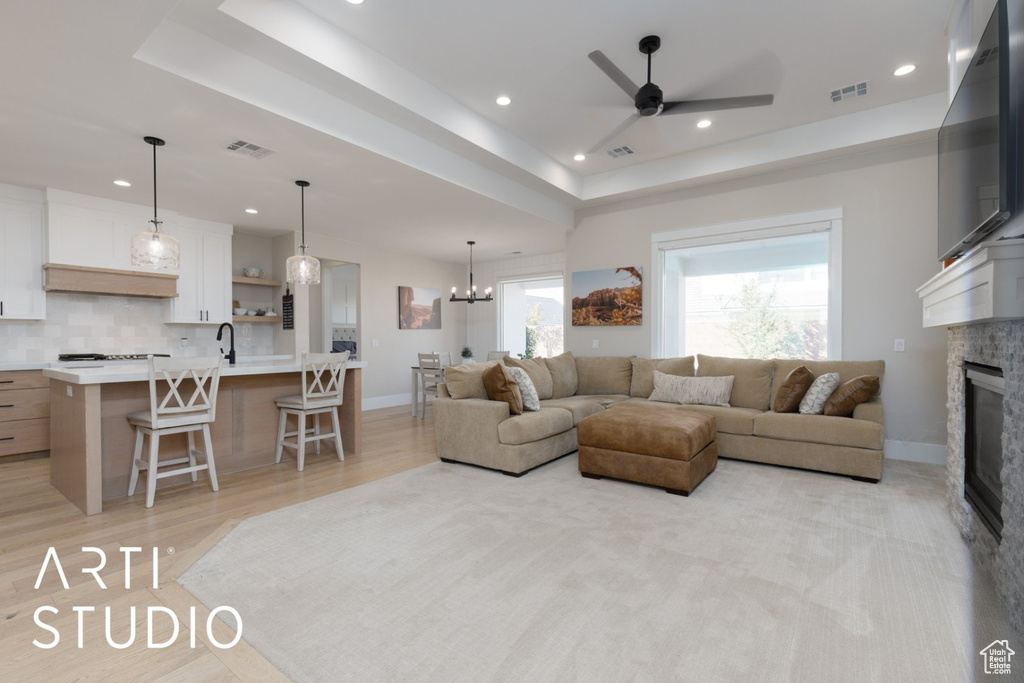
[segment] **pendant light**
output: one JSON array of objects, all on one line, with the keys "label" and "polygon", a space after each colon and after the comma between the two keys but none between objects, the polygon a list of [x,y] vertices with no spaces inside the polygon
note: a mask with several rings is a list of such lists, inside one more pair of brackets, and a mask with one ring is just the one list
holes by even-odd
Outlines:
[{"label": "pendant light", "polygon": [[152,229],[135,234],[132,239],[131,248],[131,264],[135,266],[161,270],[166,269],[178,269],[180,265],[180,257],[179,244],[177,239],[160,231],[161,222],[158,218],[157,210],[156,148],[165,144],[164,140],[150,136],[145,136],[144,141],[153,147],[153,175],[154,215],[151,221],[153,225]]},{"label": "pendant light", "polygon": [[466,241],[470,248],[470,263],[469,282],[470,288],[468,289],[464,298],[456,297],[457,288],[453,285],[451,296],[449,302],[464,302],[472,304],[478,301],[483,302],[488,302],[493,301],[491,293],[491,286],[485,290],[485,296],[477,298],[476,287],[473,282],[473,264],[472,257],[474,241]]},{"label": "pendant light", "polygon": [[301,188],[301,205],[302,215],[300,252],[288,258],[286,264],[286,281],[295,284],[320,284],[321,279],[320,272],[321,268],[319,260],[306,254],[307,245],[305,241],[304,218],[304,189],[310,185],[309,181],[298,180],[294,183]]}]

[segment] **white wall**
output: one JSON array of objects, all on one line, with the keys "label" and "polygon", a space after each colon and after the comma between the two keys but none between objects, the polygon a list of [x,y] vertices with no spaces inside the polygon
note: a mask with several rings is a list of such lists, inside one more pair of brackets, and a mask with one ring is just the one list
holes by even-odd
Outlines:
[{"label": "white wall", "polygon": [[[465,265],[431,260],[414,255],[387,250],[310,233],[307,237],[310,254],[318,258],[359,264],[359,325],[360,335],[359,358],[369,364],[362,374],[364,406],[370,408],[409,403],[411,399],[410,367],[416,364],[418,352],[450,350],[456,358],[466,339],[466,304],[453,304],[446,301],[452,286],[465,281]],[[440,289],[442,298],[442,330],[398,330],[398,289],[399,285]],[[308,300],[304,286],[296,290],[297,309],[305,310]],[[373,339],[379,340],[379,347],[372,346]]]},{"label": "white wall", "polygon": [[[843,208],[843,354],[845,359],[885,359],[884,397],[888,440],[932,444],[945,444],[945,381],[946,335],[944,329],[924,329],[916,288],[936,273],[937,167],[934,142],[909,145],[804,167],[578,211],[576,229],[568,238],[565,269],[570,272],[626,266],[643,265],[645,276],[651,272],[650,233],[836,207]],[[651,355],[651,289],[655,283],[644,282],[644,324],[640,327],[566,327],[566,349],[577,355]],[[893,352],[895,338],[906,339],[906,353]],[[567,300],[566,320],[570,320],[571,301]],[[592,350],[592,340],[598,339],[599,350]]]}]

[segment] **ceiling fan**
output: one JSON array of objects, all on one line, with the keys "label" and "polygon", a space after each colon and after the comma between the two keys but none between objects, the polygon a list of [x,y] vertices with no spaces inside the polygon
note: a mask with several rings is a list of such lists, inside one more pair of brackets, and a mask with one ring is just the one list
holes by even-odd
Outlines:
[{"label": "ceiling fan", "polygon": [[661,46],[660,36],[649,35],[639,41],[639,51],[647,56],[647,83],[639,87],[599,50],[591,52],[588,57],[632,99],[637,111],[586,153],[589,155],[601,150],[634,123],[642,118],[663,115],[672,115],[771,105],[774,99],[773,94],[709,99],[664,102],[662,89],[651,81],[651,57]]}]

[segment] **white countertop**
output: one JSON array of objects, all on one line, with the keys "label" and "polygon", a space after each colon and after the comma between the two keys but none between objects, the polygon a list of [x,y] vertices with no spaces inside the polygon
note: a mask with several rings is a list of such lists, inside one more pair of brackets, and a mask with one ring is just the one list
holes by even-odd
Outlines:
[{"label": "white countertop", "polygon": [[[148,381],[148,365],[145,361],[113,365],[106,365],[74,368],[65,363],[46,364],[42,367],[44,376],[68,383],[81,385],[144,381]],[[301,372],[301,362],[292,358],[280,360],[268,360],[240,361],[234,366],[223,364],[220,376],[240,376],[296,372]],[[350,361],[347,368],[365,368],[367,365],[365,361]]]}]

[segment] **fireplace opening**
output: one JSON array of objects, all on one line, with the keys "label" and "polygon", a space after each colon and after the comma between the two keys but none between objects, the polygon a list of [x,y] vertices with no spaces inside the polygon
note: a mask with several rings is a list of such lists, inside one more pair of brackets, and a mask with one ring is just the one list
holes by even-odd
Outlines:
[{"label": "fireplace opening", "polygon": [[994,535],[997,541],[1001,540],[1003,521],[1001,515],[1003,495],[1000,475],[1003,463],[1002,445],[1004,380],[1002,371],[998,368],[966,362],[964,366],[965,376],[965,498],[976,511],[984,524]]}]

